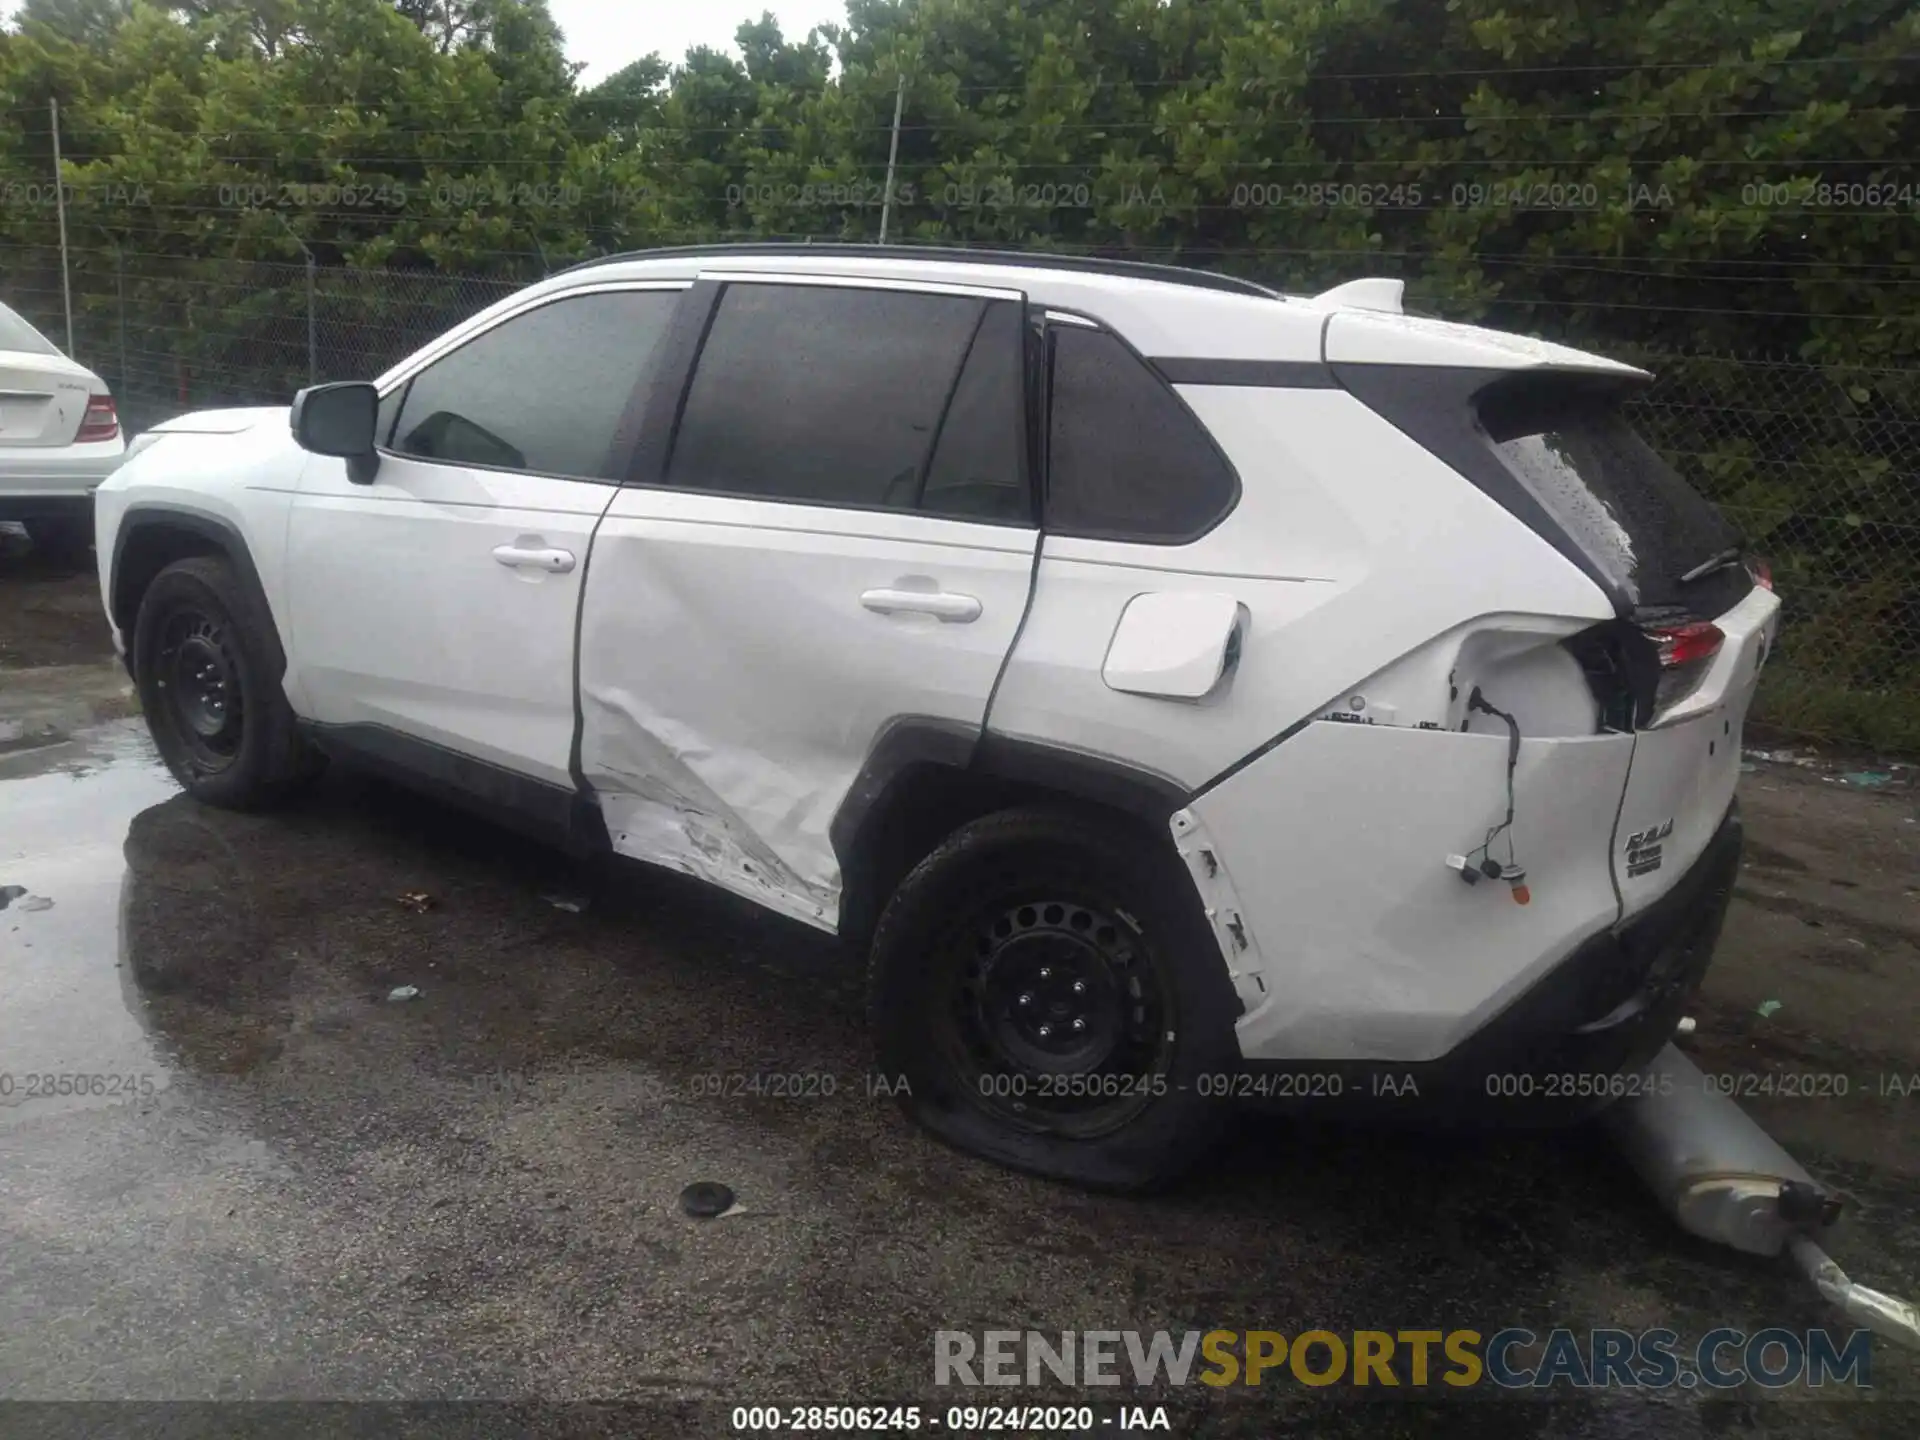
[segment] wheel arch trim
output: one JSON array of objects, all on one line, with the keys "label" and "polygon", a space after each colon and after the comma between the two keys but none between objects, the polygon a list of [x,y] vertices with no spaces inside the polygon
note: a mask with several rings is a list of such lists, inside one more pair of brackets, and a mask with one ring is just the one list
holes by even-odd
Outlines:
[{"label": "wheel arch trim", "polygon": [[[269,622],[268,632],[262,639],[269,652],[273,680],[284,680],[288,661],[278,632],[278,622],[243,534],[233,523],[221,517],[167,503],[135,502],[124,510],[115,534],[106,590],[111,622],[125,634],[130,634],[137,618],[137,606],[130,606],[121,589],[126,575],[122,564],[130,542],[142,533],[167,528],[189,531],[214,544],[234,568],[238,581]],[[127,661],[130,670],[134,660],[129,646]]]},{"label": "wheel arch trim", "polygon": [[946,718],[910,715],[896,717],[880,730],[830,822],[828,834],[843,880],[841,917],[843,931],[871,909],[874,919],[887,897],[872,892],[881,887],[885,862],[874,853],[906,788],[930,771],[944,781],[977,781],[981,787],[1018,787],[1057,796],[1129,815],[1143,822],[1154,835],[1171,840],[1170,819],[1189,799],[1186,789],[1171,779],[1112,758],[1045,742],[1006,736]]}]

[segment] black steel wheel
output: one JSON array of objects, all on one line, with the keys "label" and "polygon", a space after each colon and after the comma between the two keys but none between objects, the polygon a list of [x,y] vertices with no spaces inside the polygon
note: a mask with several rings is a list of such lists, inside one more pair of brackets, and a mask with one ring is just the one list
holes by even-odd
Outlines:
[{"label": "black steel wheel", "polygon": [[1137,921],[1094,896],[1039,893],[1024,899],[1019,876],[1002,874],[971,911],[961,913],[932,957],[949,989],[933,1033],[963,1084],[970,1082],[984,1104],[1011,1124],[1074,1138],[1091,1138],[1123,1126],[1150,1103],[1156,1078],[1164,1080],[1171,1049],[1167,1027],[1170,1001],[1163,978],[1147,957]]},{"label": "black steel wheel", "polygon": [[1205,1152],[1225,1122],[1226,1108],[1198,1077],[1229,1071],[1238,1063],[1231,1022],[1237,1009],[1224,964],[1173,845],[1121,820],[1048,807],[1000,812],[963,826],[913,870],[884,908],[869,957],[870,1006],[881,1073],[912,1117],[945,1141],[1012,1166],[1099,1188],[1136,1189],[1170,1181]]},{"label": "black steel wheel", "polygon": [[235,651],[226,618],[189,603],[171,610],[164,621],[156,661],[156,687],[169,713],[169,722],[187,758],[199,774],[212,774],[230,767],[240,754],[245,722],[243,693],[239,680],[241,661]]},{"label": "black steel wheel", "polygon": [[170,564],[155,577],[142,596],[129,647],[142,706],[156,749],[185,790],[206,803],[237,809],[261,808],[283,799],[317,773],[322,761],[302,740],[282,688],[278,640],[265,605],[253,597],[225,558],[199,555]]}]

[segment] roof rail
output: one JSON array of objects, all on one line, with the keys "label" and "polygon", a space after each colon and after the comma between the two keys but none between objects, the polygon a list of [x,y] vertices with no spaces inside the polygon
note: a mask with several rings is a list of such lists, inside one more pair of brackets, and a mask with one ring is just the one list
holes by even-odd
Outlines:
[{"label": "roof rail", "polygon": [[1180,266],[1043,251],[1026,252],[961,246],[876,244],[837,242],[817,243],[803,242],[735,242],[667,247],[619,253],[581,262],[556,274],[564,274],[614,263],[661,258],[756,255],[807,255],[872,259],[900,259],[1052,269],[1134,278],[1274,299],[1283,298],[1278,291],[1237,277]]}]

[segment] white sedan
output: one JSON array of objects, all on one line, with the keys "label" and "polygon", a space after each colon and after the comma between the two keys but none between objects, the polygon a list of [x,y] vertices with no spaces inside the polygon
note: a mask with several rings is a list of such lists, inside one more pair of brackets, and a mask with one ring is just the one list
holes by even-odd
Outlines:
[{"label": "white sedan", "polygon": [[14,311],[0,303],[0,521],[22,523],[39,551],[50,554],[83,555],[93,536],[92,490],[120,464],[125,448],[112,395],[100,377],[73,360]]}]

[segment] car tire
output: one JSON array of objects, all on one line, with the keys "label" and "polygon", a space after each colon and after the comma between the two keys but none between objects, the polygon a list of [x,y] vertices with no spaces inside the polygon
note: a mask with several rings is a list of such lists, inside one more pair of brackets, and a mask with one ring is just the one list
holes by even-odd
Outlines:
[{"label": "car tire", "polygon": [[189,794],[207,804],[235,810],[265,809],[287,798],[316,775],[325,762],[299,735],[272,656],[275,649],[272,617],[247,592],[226,560],[205,555],[174,562],[156,576],[141,599],[132,641],[133,666],[141,702],[154,742],[170,771]]},{"label": "car tire", "polygon": [[1191,881],[1173,850],[1122,820],[1045,806],[998,812],[960,827],[906,877],[884,908],[869,955],[869,1006],[881,1076],[911,1117],[941,1140],[1014,1168],[1096,1189],[1140,1191],[1172,1182],[1211,1149],[1230,1113],[1211,1079],[1237,1069],[1236,998]]},{"label": "car tire", "polygon": [[90,520],[68,517],[27,520],[22,524],[32,542],[33,554],[47,560],[62,563],[77,563],[86,560],[93,538],[93,528]]}]

